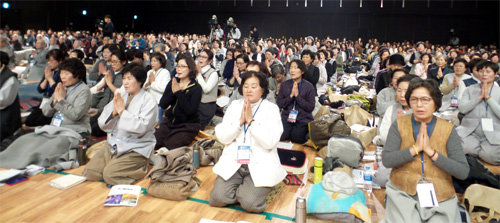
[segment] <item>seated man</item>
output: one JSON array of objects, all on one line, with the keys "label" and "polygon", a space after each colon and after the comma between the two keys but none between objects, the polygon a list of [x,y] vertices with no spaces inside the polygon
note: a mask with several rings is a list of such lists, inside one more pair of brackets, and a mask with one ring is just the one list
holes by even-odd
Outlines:
[{"label": "seated man", "polygon": [[36,51],[32,51],[30,58],[28,61],[28,64],[25,70],[23,71],[22,76],[26,78],[28,80],[37,80],[35,81],[41,80],[41,79],[44,74],[44,70],[47,65],[46,55],[48,51],[46,47],[46,43],[41,38],[37,38],[37,40],[35,44]]},{"label": "seated man", "polygon": [[396,95],[397,81],[400,77],[404,76],[408,73],[403,69],[396,69],[393,71],[389,72],[389,73],[391,80],[391,84],[387,87],[380,91],[377,95],[377,105],[376,103],[377,113],[382,117],[383,117],[388,107],[396,103],[394,99]]}]

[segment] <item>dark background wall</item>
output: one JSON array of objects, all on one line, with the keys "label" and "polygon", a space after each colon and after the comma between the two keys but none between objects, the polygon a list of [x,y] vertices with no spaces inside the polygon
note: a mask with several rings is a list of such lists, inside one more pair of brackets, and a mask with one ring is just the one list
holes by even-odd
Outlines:
[{"label": "dark background wall", "polygon": [[[250,6],[250,0],[236,0],[236,7],[234,0],[207,1],[199,0],[188,1],[179,0],[150,2],[142,1],[101,1],[22,1],[10,2],[10,9],[1,9],[1,27],[7,24],[13,29],[25,29],[30,28],[59,30],[69,28],[74,30],[83,29],[94,29],[95,20],[111,13],[116,31],[127,31],[131,30],[141,32],[154,30],[155,32],[164,31],[180,33],[209,33],[208,21],[213,13],[217,15],[220,22],[225,22],[229,16],[234,18],[244,36],[248,35],[249,25],[256,25],[262,37],[275,36],[290,36],[295,37],[311,35],[323,37],[328,36],[354,39],[358,37],[367,38],[378,38],[383,41],[426,40],[436,43],[447,43],[450,29],[454,29],[464,44],[493,43],[500,43],[499,30],[499,16],[500,6],[498,0],[475,0],[471,1],[455,0],[438,1],[434,0],[405,0],[405,8],[402,8],[402,0],[384,0],[384,7],[380,9],[380,0],[364,0],[362,9],[358,0],[343,0],[343,8],[339,7],[339,0],[324,0],[321,8],[319,0],[308,0],[308,6],[304,8],[304,0],[289,0],[289,7],[285,7],[286,0],[271,0],[271,7],[268,7],[268,0],[254,0],[253,7]],[[84,8],[89,13],[85,16],[81,13]],[[134,21],[132,15],[138,15],[138,19]]]}]

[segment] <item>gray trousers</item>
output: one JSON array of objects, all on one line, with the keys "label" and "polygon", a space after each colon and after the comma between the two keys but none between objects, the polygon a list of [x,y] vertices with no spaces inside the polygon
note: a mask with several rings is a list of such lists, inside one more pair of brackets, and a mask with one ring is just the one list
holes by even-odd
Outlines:
[{"label": "gray trousers", "polygon": [[386,185],[386,207],[385,218],[382,222],[390,223],[415,222],[439,223],[450,222],[462,222],[459,209],[457,197],[455,196],[445,201],[440,202],[438,207],[426,208],[420,207],[417,195],[411,196],[394,186],[390,180]]},{"label": "gray trousers", "polygon": [[486,162],[495,165],[500,165],[500,145],[490,144],[486,138],[483,131],[480,125],[472,134],[464,138],[462,143],[464,151],[464,153],[473,155],[477,156]]},{"label": "gray trousers", "polygon": [[237,203],[239,202],[243,209],[249,212],[254,212],[258,213],[264,211],[266,207],[266,197],[272,189],[271,187],[255,187],[248,168],[248,165],[243,164],[231,178],[226,181],[219,176],[215,180],[213,189],[210,194],[210,206],[221,207]]}]

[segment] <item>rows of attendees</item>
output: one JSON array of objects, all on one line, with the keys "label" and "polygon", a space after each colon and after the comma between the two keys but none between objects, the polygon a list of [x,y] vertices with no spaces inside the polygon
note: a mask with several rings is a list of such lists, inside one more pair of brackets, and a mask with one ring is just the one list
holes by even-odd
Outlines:
[{"label": "rows of attendees", "polygon": [[[496,46],[454,47],[423,42],[379,43],[376,38],[369,41],[308,37],[298,39],[274,38],[255,40],[198,35],[113,33],[113,38],[104,37],[98,33],[40,31],[35,33],[29,30],[23,35],[14,31],[0,33],[0,56],[1,60],[0,97],[2,140],[16,137],[0,155],[2,167],[22,168],[41,159],[49,166],[56,160],[40,158],[39,151],[76,146],[80,137],[107,136],[107,144],[85,167],[84,174],[90,180],[103,180],[110,184],[132,184],[147,175],[147,162],[154,150],[170,150],[191,144],[200,131],[214,123],[216,111],[223,111],[222,120],[215,128],[215,136],[226,146],[220,160],[213,169],[218,176],[211,194],[210,205],[223,206],[238,202],[247,210],[257,212],[265,211],[265,197],[286,176],[276,152],[276,145],[280,140],[303,144],[307,139],[309,122],[314,121],[312,113],[317,104],[332,105],[325,97],[329,88],[335,88],[348,76],[366,79],[377,94],[376,112],[381,118],[375,143],[384,147],[382,170],[378,180],[386,186],[388,222],[422,220],[420,216],[431,216],[438,221],[453,222],[460,218],[451,178],[466,179],[470,170],[464,154],[469,154],[494,165],[500,165],[500,139],[494,135],[500,127],[500,89],[497,82],[499,65]],[[15,137],[13,133],[21,127],[18,93],[19,79],[36,80],[42,100],[39,107],[35,107],[24,123],[28,126],[39,126],[34,132]],[[415,186],[421,178],[419,154],[436,189],[440,209],[416,209]],[[231,100],[226,107],[216,102],[223,94]],[[10,71],[18,65],[23,65],[27,68],[18,74]]]}]

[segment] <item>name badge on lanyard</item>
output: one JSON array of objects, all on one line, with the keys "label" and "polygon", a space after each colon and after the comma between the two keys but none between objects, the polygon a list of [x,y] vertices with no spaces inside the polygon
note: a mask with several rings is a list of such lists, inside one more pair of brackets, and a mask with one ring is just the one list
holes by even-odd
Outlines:
[{"label": "name badge on lanyard", "polygon": [[451,99],[451,106],[454,107],[458,107],[459,103],[458,97],[454,96],[452,96]]},{"label": "name badge on lanyard", "polygon": [[292,109],[289,114],[287,121],[291,123],[295,123],[297,119],[298,113],[298,111],[294,109]]},{"label": "name badge on lanyard", "polygon": [[494,131],[493,122],[491,118],[482,118],[481,121],[482,128],[486,133],[486,131],[490,132]]},{"label": "name badge on lanyard", "polygon": [[51,123],[52,126],[59,127],[62,125],[64,119],[64,115],[61,112],[57,112],[53,117]]},{"label": "name badge on lanyard", "polygon": [[250,153],[251,155],[250,149],[251,151],[251,146],[249,145],[244,144],[238,146],[237,155],[237,163],[242,164],[249,164],[250,162]]},{"label": "name badge on lanyard", "polygon": [[424,181],[426,180],[421,180],[417,185],[417,189],[416,187],[420,207],[425,207],[423,208],[430,207],[438,207],[439,205],[433,184],[432,182]]}]

